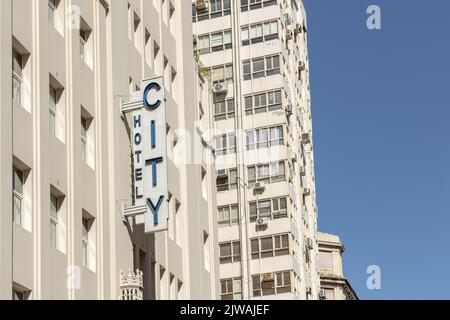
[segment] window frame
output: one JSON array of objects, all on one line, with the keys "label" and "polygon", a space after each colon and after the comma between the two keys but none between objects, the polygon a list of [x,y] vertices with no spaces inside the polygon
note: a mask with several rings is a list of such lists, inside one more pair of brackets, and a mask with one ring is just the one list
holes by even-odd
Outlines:
[{"label": "window frame", "polygon": [[[240,300],[242,297],[242,278],[230,278],[228,279],[221,279],[221,292],[220,297],[221,295],[221,300]],[[226,289],[224,292],[224,284]],[[240,288],[240,291],[235,289]],[[236,283],[240,283],[237,286]]]},{"label": "window frame", "polygon": [[[290,255],[292,246],[290,233],[282,233],[284,234],[279,234],[259,237],[250,239],[251,243],[251,260],[257,260],[282,256]],[[268,248],[263,250],[262,240],[270,240],[271,245],[271,249]],[[277,237],[279,241],[277,246]],[[286,242],[282,241],[286,238]]]},{"label": "window frame", "polygon": [[[49,88],[49,132],[51,135],[56,137],[57,112],[58,96],[58,90],[54,88],[50,85]],[[54,105],[52,105],[52,99],[54,101]],[[54,95],[54,99],[52,96],[52,92]]]},{"label": "window frame", "polygon": [[[232,204],[234,205],[221,206],[217,208],[218,216],[218,223],[219,227],[225,227],[229,226],[238,225],[240,220],[239,211],[239,206],[236,204]],[[228,214],[228,218],[223,218],[224,214],[221,215],[222,212],[225,212],[226,209],[228,211],[227,216]],[[236,218],[234,218],[233,211],[237,212],[236,213]]]},{"label": "window frame", "polygon": [[[59,201],[58,197],[53,194],[50,194],[50,235],[51,245],[54,249],[59,250],[58,243],[59,230],[58,229],[59,219],[58,214],[59,216]],[[55,233],[53,239],[52,235],[53,229],[54,228]],[[54,215],[52,214],[53,212],[53,205],[55,209],[54,211]],[[55,241],[53,244],[53,240]]]},{"label": "window frame", "polygon": [[[24,220],[23,213],[23,205],[24,197],[23,190],[25,182],[24,177],[24,172],[21,170],[13,166],[13,193],[12,197],[13,203],[13,223],[14,223],[22,228],[24,223],[23,218]],[[21,186],[20,191],[16,186],[16,182],[18,180],[20,182]],[[16,203],[20,204],[19,205],[19,211],[16,215]],[[16,181],[16,176],[17,176],[17,180]]]},{"label": "window frame", "polygon": [[[287,207],[288,199],[287,201],[288,196],[281,197],[276,197],[249,202],[249,212],[250,222],[253,223],[257,221],[261,218],[268,218],[271,220],[283,219],[288,217],[288,205]],[[268,208],[269,212],[268,214],[261,214],[261,209],[260,205],[269,202],[271,207]],[[283,199],[286,205],[284,209],[281,209],[280,203]],[[277,210],[275,210],[275,201],[277,204]]]},{"label": "window frame", "polygon": [[[238,240],[239,241],[234,241],[224,242],[219,244],[219,264],[225,264],[236,263],[241,261],[241,252],[240,241]],[[230,247],[230,254],[228,255],[222,255],[222,249],[225,245]]]}]

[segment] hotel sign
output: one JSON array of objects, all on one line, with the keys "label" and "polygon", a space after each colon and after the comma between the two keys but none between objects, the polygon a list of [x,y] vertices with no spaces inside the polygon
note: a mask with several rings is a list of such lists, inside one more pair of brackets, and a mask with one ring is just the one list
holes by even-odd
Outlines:
[{"label": "hotel sign", "polygon": [[132,136],[132,141],[134,160],[134,198],[136,207],[146,207],[145,220],[145,233],[153,233],[168,230],[168,224],[169,213],[168,200],[168,178],[166,134],[166,110],[164,82],[162,77],[142,81],[142,108],[135,109],[131,114]]}]

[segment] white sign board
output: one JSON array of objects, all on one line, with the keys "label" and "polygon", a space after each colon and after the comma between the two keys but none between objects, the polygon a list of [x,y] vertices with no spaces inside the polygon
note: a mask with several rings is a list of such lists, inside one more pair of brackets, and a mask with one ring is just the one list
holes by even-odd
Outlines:
[{"label": "white sign board", "polygon": [[167,159],[166,120],[166,108],[164,82],[162,77],[157,78],[150,79],[142,81],[142,93],[143,107],[139,110],[133,112],[131,125],[133,134],[132,139],[134,158],[134,197],[136,206],[147,205],[147,211],[145,215],[145,233],[153,233],[168,230],[168,224],[169,213],[168,202],[168,187],[167,182],[168,178]]}]

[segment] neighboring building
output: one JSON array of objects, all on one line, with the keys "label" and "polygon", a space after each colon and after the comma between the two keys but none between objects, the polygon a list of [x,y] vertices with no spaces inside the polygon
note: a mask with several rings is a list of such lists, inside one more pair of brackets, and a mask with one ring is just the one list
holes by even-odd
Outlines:
[{"label": "neighboring building", "polygon": [[344,246],[339,237],[335,235],[319,232],[318,242],[319,246],[319,260],[321,283],[321,299],[326,300],[358,300],[356,293],[346,278],[343,273],[342,255],[345,250]]},{"label": "neighboring building", "polygon": [[203,66],[202,71],[212,81],[214,96],[216,167],[218,171],[217,186],[220,256],[221,299],[318,299],[320,285],[318,264],[317,221],[308,58],[307,47],[307,28],[305,8],[300,0],[192,0],[195,53]]},{"label": "neighboring building", "polygon": [[[198,165],[183,162],[178,153],[207,155],[212,152],[204,147],[195,123],[200,120],[204,130],[209,129],[208,113],[211,108],[207,82],[197,75],[192,54],[191,4],[184,0],[44,0],[0,1],[0,133],[0,299],[118,299],[121,292],[120,283],[128,283],[126,271],[140,269],[134,281],[138,282],[137,291],[129,292],[129,297],[149,299],[214,299],[219,297],[218,254],[214,181],[215,167],[201,160]],[[164,74],[167,111],[168,180],[170,216],[169,231],[145,236],[138,217],[125,223],[122,217],[123,208],[132,205],[132,156],[129,133],[131,118],[121,113],[121,104],[131,98],[141,97],[141,80]],[[188,143],[177,130],[187,130],[196,142],[197,149],[186,147]],[[80,12],[80,27],[75,27]],[[138,293],[141,281],[145,290]]]}]

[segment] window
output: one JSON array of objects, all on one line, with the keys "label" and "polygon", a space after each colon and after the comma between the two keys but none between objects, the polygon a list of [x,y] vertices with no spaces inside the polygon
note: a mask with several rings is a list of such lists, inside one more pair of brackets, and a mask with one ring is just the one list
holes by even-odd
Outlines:
[{"label": "window", "polygon": [[250,33],[251,43],[253,44],[258,43],[263,41],[263,28],[261,23],[257,23],[259,24],[252,25],[250,28]]},{"label": "window", "polygon": [[81,159],[83,163],[87,165],[93,169],[95,169],[95,140],[94,123],[93,118],[86,109],[82,106],[80,106],[81,111],[80,128],[81,155]]},{"label": "window", "polygon": [[85,61],[86,57],[85,58],[86,43],[88,38],[86,30],[80,29],[80,55],[81,61]]},{"label": "window", "polygon": [[284,271],[280,272],[272,273],[267,273],[260,275],[256,275],[252,276],[253,288],[253,296],[258,297],[292,292],[291,281],[291,271]]},{"label": "window", "polygon": [[49,24],[55,28],[57,27],[56,24],[56,12],[58,5],[59,0],[49,0],[48,3],[48,18]]},{"label": "window", "polygon": [[214,109],[215,119],[216,121],[229,119],[230,118],[234,118],[235,116],[235,103],[234,99],[228,99],[230,100],[215,102],[214,105]]},{"label": "window", "polygon": [[278,127],[264,128],[253,130],[247,132],[247,150],[263,149],[284,144],[284,139],[283,126],[276,126]]},{"label": "window", "polygon": [[24,177],[24,173],[20,170],[14,167],[13,168],[13,222],[19,226],[23,226],[23,203],[24,195],[23,197]]},{"label": "window", "polygon": [[288,255],[289,253],[289,237],[286,233],[286,235],[280,235],[274,236],[274,242],[275,246],[274,248],[275,256],[279,256]]},{"label": "window", "polygon": [[319,266],[320,268],[329,269],[333,269],[333,259],[332,252],[323,251],[319,251]]},{"label": "window", "polygon": [[211,52],[223,51],[223,50],[232,48],[231,47],[231,32],[229,29],[228,31],[218,32],[220,33],[215,33],[211,35]]},{"label": "window", "polygon": [[241,278],[234,278],[236,279],[231,279],[221,280],[221,300],[241,300],[242,298],[242,283]]},{"label": "window", "polygon": [[267,41],[272,40],[278,38],[278,21],[274,20],[276,21],[272,21],[264,23],[264,41]]},{"label": "window", "polygon": [[242,45],[245,46],[250,44],[249,27],[247,26],[245,26],[241,28],[241,33]]},{"label": "window", "polygon": [[287,293],[291,292],[291,272],[289,271],[285,271],[283,272],[278,272],[275,274],[276,286],[276,293],[278,294],[283,293]]},{"label": "window", "polygon": [[254,202],[249,203],[250,215],[250,222],[256,222],[260,218],[278,219],[287,217],[287,200],[286,196],[281,198],[276,198]]},{"label": "window", "polygon": [[90,214],[87,211],[83,210],[81,220],[81,238],[82,266],[94,272],[96,271],[96,235],[95,218]]},{"label": "window", "polygon": [[268,76],[278,74],[280,73],[280,58],[277,54],[276,56],[266,57],[266,76]]},{"label": "window", "polygon": [[235,225],[239,223],[239,209],[238,205],[230,205],[232,206],[227,206],[219,207],[218,210],[218,224],[221,226],[228,226]]},{"label": "window", "polygon": [[280,74],[280,65],[279,54],[274,56],[262,57],[249,60],[243,62],[243,74],[244,80],[258,79],[258,78],[270,76],[271,75]]},{"label": "window", "polygon": [[207,75],[206,75],[213,83],[213,85],[220,83],[232,83],[233,81],[233,66],[234,65],[230,64],[229,65],[225,65],[213,67],[213,68],[207,71]]},{"label": "window", "polygon": [[57,90],[50,86],[49,89],[49,132],[52,136],[56,136],[56,126],[57,106]]},{"label": "window", "polygon": [[282,90],[275,90],[277,91],[272,91],[253,95],[245,97],[245,106],[246,114],[249,115],[263,113],[278,110],[282,108]]},{"label": "window", "polygon": [[233,134],[227,134],[216,137],[216,155],[219,156],[236,153],[236,136],[233,132]]},{"label": "window", "polygon": [[87,146],[88,142],[87,138],[88,122],[85,118],[82,117],[81,120],[81,149],[82,159],[83,163],[86,163],[87,159]]},{"label": "window", "polygon": [[223,243],[219,245],[220,249],[220,264],[225,264],[230,263],[239,262],[241,258],[240,249],[240,242],[238,241],[234,241],[236,242],[231,242]]},{"label": "window", "polygon": [[12,90],[13,103],[19,106],[23,105],[22,104],[22,95],[23,73],[23,67],[24,69],[23,61],[23,57],[17,51],[13,49],[12,56],[12,72],[13,70],[12,79],[13,83],[12,84]]},{"label": "window", "polygon": [[197,7],[195,3],[193,3],[192,8],[192,16],[193,22],[202,21],[219,17],[230,15],[231,11],[230,2],[232,0],[211,0],[209,8],[207,7]]},{"label": "window", "polygon": [[223,191],[233,190],[237,188],[237,169],[230,169],[228,170],[218,170],[216,183],[217,189],[218,192]]},{"label": "window", "polygon": [[324,290],[325,294],[325,300],[335,300],[335,296],[334,289],[332,288],[321,288]]},{"label": "window", "polygon": [[91,34],[92,34],[92,30],[90,26],[81,18],[80,19],[80,30],[79,34],[80,50],[80,59],[91,69],[93,69],[93,46]]},{"label": "window", "polygon": [[289,237],[288,233],[283,235],[277,235],[252,239],[251,242],[251,255],[253,260],[286,255],[289,255]]},{"label": "window", "polygon": [[53,248],[58,249],[58,213],[59,209],[58,205],[58,199],[56,196],[52,195],[50,197],[50,239],[51,245]]},{"label": "window", "polygon": [[244,12],[250,10],[260,9],[260,8],[274,5],[278,4],[276,0],[241,0],[241,11]]},{"label": "window", "polygon": [[268,21],[269,22],[259,23],[253,24],[249,26],[243,26],[241,29],[242,45],[245,46],[251,43],[253,44],[265,41],[269,41],[278,38],[278,20]]},{"label": "window", "polygon": [[25,288],[14,283],[13,282],[12,296],[12,300],[15,301],[20,301],[29,300],[30,294],[31,296],[31,291]]},{"label": "window", "polygon": [[197,45],[197,49],[199,53],[200,54],[209,53],[210,51],[210,39],[209,35],[204,35],[206,36],[199,36],[198,38]]},{"label": "window", "polygon": [[89,235],[90,225],[89,220],[83,217],[82,220],[82,264],[85,268],[86,267],[88,266],[89,252],[88,254],[89,242]]}]

